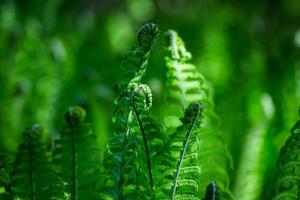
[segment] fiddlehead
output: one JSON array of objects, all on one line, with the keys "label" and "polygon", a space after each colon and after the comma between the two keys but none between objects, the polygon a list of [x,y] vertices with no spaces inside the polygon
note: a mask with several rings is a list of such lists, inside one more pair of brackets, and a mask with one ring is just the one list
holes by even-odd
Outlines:
[{"label": "fiddlehead", "polygon": [[97,197],[99,188],[99,182],[100,178],[99,174],[100,170],[99,168],[100,164],[100,150],[96,141],[96,134],[92,130],[90,124],[85,122],[85,110],[77,106],[69,108],[65,114],[66,125],[62,131],[60,139],[55,142],[54,161],[59,175],[62,179],[62,181],[66,183],[65,192],[70,194],[72,199],[93,199]]},{"label": "fiddlehead", "polygon": [[275,195],[274,200],[298,200],[300,197],[300,120],[298,120],[292,128],[290,136],[283,147],[282,147],[278,161],[278,173],[276,182],[275,187]]},{"label": "fiddlehead", "polygon": [[218,187],[216,183],[215,182],[211,182],[213,183],[208,184],[206,188],[205,198],[202,200],[220,200],[221,198],[220,192]]},{"label": "fiddlehead", "polygon": [[141,116],[141,112],[145,109],[149,110],[152,105],[152,96],[151,89],[146,85],[139,85],[134,89],[132,97],[132,103],[133,109],[137,118],[138,124],[142,135],[145,152],[146,161],[147,163],[148,174],[150,183],[151,190],[153,190],[154,186],[154,182],[152,172],[152,168],[151,164],[149,147],[146,132]]},{"label": "fiddlehead", "polygon": [[133,86],[131,85],[140,83],[143,76],[145,75],[149,57],[150,56],[150,52],[155,41],[159,34],[159,30],[157,25],[152,23],[148,23],[141,27],[137,34],[137,47],[132,51],[125,56],[122,63],[123,69],[124,67],[125,72],[118,85],[119,93],[121,94]]}]

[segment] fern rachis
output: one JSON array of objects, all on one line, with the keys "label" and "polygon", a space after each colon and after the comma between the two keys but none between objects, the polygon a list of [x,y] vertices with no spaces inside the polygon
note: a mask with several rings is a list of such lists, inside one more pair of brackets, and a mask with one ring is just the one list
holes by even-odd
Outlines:
[{"label": "fern rachis", "polygon": [[188,144],[189,144],[191,135],[196,124],[197,120],[199,120],[200,115],[201,111],[201,107],[199,103],[195,103],[190,106],[192,108],[188,108],[188,110],[191,109],[194,115],[192,120],[191,125],[186,135],[186,137],[183,143],[183,145],[178,162],[176,169],[176,171],[173,185],[172,190],[171,199],[173,200],[175,199],[177,184],[179,176],[180,171],[182,170],[182,164],[187,150]]}]

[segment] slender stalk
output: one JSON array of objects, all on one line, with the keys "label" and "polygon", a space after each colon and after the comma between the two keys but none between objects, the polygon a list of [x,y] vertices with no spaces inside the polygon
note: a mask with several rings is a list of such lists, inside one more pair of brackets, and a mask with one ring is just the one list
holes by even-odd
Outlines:
[{"label": "slender stalk", "polygon": [[192,134],[194,128],[197,120],[200,114],[200,106],[201,105],[197,104],[198,108],[197,109],[197,113],[192,122],[192,125],[189,130],[184,141],[182,150],[178,161],[177,166],[176,172],[174,180],[173,187],[171,195],[171,200],[174,200],[175,198],[177,186],[177,182],[179,177],[180,170],[182,165],[183,159],[186,152],[187,147]]},{"label": "slender stalk", "polygon": [[72,177],[73,181],[72,182],[72,199],[76,200],[78,199],[77,188],[78,188],[77,185],[78,184],[77,181],[78,177],[77,176],[78,171],[77,173],[77,138],[74,127],[72,125],[71,129],[72,133],[71,132],[72,146]]},{"label": "slender stalk", "polygon": [[147,162],[148,173],[150,181],[151,190],[153,191],[154,189],[154,178],[153,178],[151,162],[150,157],[150,153],[149,149],[146,135],[144,127],[138,111],[134,102],[134,95],[132,99],[132,103],[134,110],[135,114],[136,114],[139,126],[142,134],[144,147],[145,149],[146,158]]},{"label": "slender stalk", "polygon": [[126,131],[123,138],[122,152],[122,156],[120,166],[120,176],[119,178],[117,192],[118,190],[118,200],[122,200],[124,199],[123,196],[124,196],[123,192],[123,188],[125,180],[125,170],[126,156],[125,147],[127,143],[127,139],[130,133],[130,129],[131,123],[130,124],[132,117],[132,110],[130,110],[130,112],[128,114],[126,127]]}]

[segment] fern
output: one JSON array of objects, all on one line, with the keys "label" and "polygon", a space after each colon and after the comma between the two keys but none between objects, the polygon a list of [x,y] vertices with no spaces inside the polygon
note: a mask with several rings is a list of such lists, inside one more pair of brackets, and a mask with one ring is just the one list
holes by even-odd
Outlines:
[{"label": "fern", "polygon": [[221,195],[218,187],[216,183],[214,182],[210,183],[209,185],[207,185],[205,197],[203,200],[219,200],[221,199]]},{"label": "fern", "polygon": [[[143,153],[139,153],[139,158],[142,158],[139,163],[147,163],[148,174],[151,189],[155,194],[157,191],[153,189],[157,186],[154,178],[155,168],[154,166],[158,165],[161,161],[161,156],[164,155],[164,145],[168,138],[163,134],[161,128],[158,124],[153,118],[149,112],[152,104],[152,98],[151,89],[147,85],[141,84],[135,90],[133,96],[133,104],[134,112],[136,116],[138,122],[137,139],[139,142],[139,144],[144,144],[139,146],[138,152],[145,152]],[[151,197],[154,198],[155,195],[152,193]]]},{"label": "fern", "polygon": [[21,199],[28,200],[50,199],[50,190],[49,185],[53,184],[53,176],[51,167],[50,162],[50,155],[47,151],[45,146],[42,141],[42,136],[43,132],[41,126],[36,124],[31,128],[26,130],[23,135],[23,141],[19,148],[16,158],[13,165],[13,170],[11,176],[11,195],[20,197]]},{"label": "fern", "polygon": [[[114,199],[129,199],[138,198],[143,199],[152,194],[146,193],[152,190],[148,188],[153,186],[153,181],[151,171],[149,156],[149,152],[145,153],[148,166],[147,167],[137,160],[139,152],[137,144],[139,139],[135,133],[137,132],[137,127],[142,124],[137,122],[138,115],[133,115],[137,109],[134,110],[134,93],[141,82],[142,77],[145,75],[151,48],[159,32],[157,25],[151,24],[145,24],[139,31],[137,35],[137,48],[126,56],[123,66],[125,65],[128,72],[122,78],[118,86],[119,91],[115,115],[113,119],[114,125],[114,136],[108,143],[107,151],[105,156],[104,163],[106,170],[112,175],[113,183],[107,185],[108,190]],[[147,146],[147,141],[144,141],[145,151],[149,150]],[[150,185],[144,183],[145,180],[149,180]],[[148,171],[149,176],[143,172]]]},{"label": "fern", "polygon": [[183,167],[183,161],[186,156],[190,157],[188,153],[194,153],[194,151],[190,152],[188,152],[188,146],[192,144],[190,144],[190,140],[194,139],[196,141],[192,134],[194,131],[194,134],[197,133],[197,128],[199,128],[200,121],[201,117],[201,109],[200,104],[196,103],[190,105],[187,109],[184,117],[182,122],[188,131],[187,132],[183,145],[178,162],[174,179],[174,182],[172,188],[171,199],[174,200],[176,197],[176,191],[177,185],[180,185],[179,182],[188,182],[192,180],[193,179],[187,180],[179,180],[182,178],[187,178],[185,177],[180,177],[179,179],[179,175],[181,175],[185,176],[184,172],[186,168],[188,168],[187,172],[194,172],[190,170],[193,167],[197,169],[197,166],[191,166]]},{"label": "fern", "polygon": [[177,199],[175,200],[184,199],[200,199],[198,194],[199,186],[199,182],[200,168],[195,161],[197,160],[197,134],[198,136],[202,117],[201,115],[202,111],[199,103],[191,103],[185,111],[185,116],[181,120],[183,125],[177,128],[176,130],[165,143],[165,148],[168,147],[162,155],[160,164],[157,168],[158,187],[156,193],[156,199]]},{"label": "fern", "polygon": [[167,116],[165,120],[168,127],[171,130],[180,123],[177,119],[178,119],[181,113],[173,109],[177,107],[185,108],[194,101],[201,102],[203,109],[203,124],[201,134],[197,135],[199,149],[195,153],[199,167],[201,167],[201,173],[199,177],[199,193],[201,198],[203,198],[205,189],[208,184],[212,182],[217,182],[222,192],[227,193],[223,196],[228,196],[230,199],[231,194],[228,188],[229,186],[229,179],[227,171],[231,166],[231,157],[224,143],[220,134],[217,129],[217,118],[213,106],[212,96],[206,84],[204,77],[197,71],[196,67],[188,62],[191,58],[191,54],[186,49],[182,40],[175,31],[171,30],[167,32],[167,49],[169,54],[166,58],[167,78],[166,85],[168,89],[167,98],[172,110]]},{"label": "fern", "polygon": [[[239,163],[236,171],[236,175],[234,187],[233,191],[236,198],[242,200],[255,200],[262,197],[260,196],[264,194],[263,188],[263,184],[265,179],[266,166],[265,159],[267,155],[268,150],[267,139],[268,129],[273,116],[272,107],[272,98],[266,94],[264,94],[261,99],[262,104],[261,105],[257,103],[256,106],[262,106],[263,112],[257,115],[258,120],[256,122],[252,122],[253,124],[251,129],[247,135],[246,134],[246,139],[243,145],[243,149],[240,153]],[[249,182],[254,182],[257,184],[249,184]]]},{"label": "fern", "polygon": [[67,123],[61,134],[61,138],[55,142],[54,161],[59,175],[65,185],[65,193],[69,193],[71,198],[75,200],[80,199],[96,199],[98,195],[100,187],[99,185],[100,175],[99,177],[100,169],[100,151],[96,140],[96,136],[92,130],[90,124],[84,122],[85,118],[85,111],[80,107],[76,106],[69,108],[65,115],[65,119]]},{"label": "fern", "polygon": [[[144,109],[149,109],[152,105],[152,96],[150,88],[146,85],[139,85],[138,87],[134,89],[132,100],[132,106],[136,116],[138,123],[142,136],[143,143],[146,160],[148,172],[148,174],[151,190],[153,190],[154,186],[154,182],[153,178],[151,161],[150,158],[150,154],[148,142],[147,135],[151,135],[146,133],[147,130],[142,118],[141,113]],[[151,127],[147,127],[150,128],[151,131]]]},{"label": "fern", "polygon": [[[283,147],[282,147],[278,161],[278,172],[277,179],[275,185],[275,195],[274,200],[295,200],[300,198],[300,183],[299,179],[300,175],[300,161],[299,163],[300,155],[299,157],[300,149],[300,119],[295,124],[291,130],[291,134]],[[300,116],[300,111],[299,114]]]}]

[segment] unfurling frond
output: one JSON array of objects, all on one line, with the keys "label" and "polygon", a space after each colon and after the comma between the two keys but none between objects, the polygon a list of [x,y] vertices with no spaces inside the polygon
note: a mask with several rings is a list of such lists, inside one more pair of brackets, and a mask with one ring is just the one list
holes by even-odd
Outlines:
[{"label": "unfurling frond", "polygon": [[[138,134],[139,127],[138,118],[140,116],[135,114],[144,109],[149,109],[152,103],[151,92],[145,90],[146,86],[140,86],[142,78],[145,74],[151,49],[158,35],[158,27],[154,24],[145,24],[139,31],[137,35],[137,47],[125,57],[123,65],[126,69],[126,74],[122,77],[118,87],[118,96],[116,104],[115,114],[113,118],[114,136],[108,142],[107,149],[104,160],[104,167],[112,176],[106,180],[113,180],[107,184],[107,190],[114,199],[144,199],[150,196],[149,192],[151,192],[151,185],[153,185],[153,180],[151,177],[151,171],[149,163],[145,164],[141,161],[142,157],[149,161],[149,152],[147,152],[147,141],[142,145],[144,140],[141,140],[140,134]],[[145,96],[142,107],[135,102],[140,98],[140,94]],[[149,180],[149,184],[145,184],[145,180]],[[139,149],[141,144],[145,149]]]},{"label": "unfurling frond", "polygon": [[56,141],[55,145],[54,158],[58,173],[62,180],[62,182],[65,188],[65,193],[69,193],[72,199],[76,200],[79,199],[96,199],[99,191],[100,171],[100,151],[99,146],[96,141],[96,135],[92,130],[90,124],[85,122],[85,110],[77,106],[69,108],[65,115],[66,124],[64,128],[61,132],[60,139]]},{"label": "unfurling frond", "polygon": [[119,95],[127,90],[132,87],[132,85],[140,83],[143,76],[145,75],[148,62],[150,56],[150,52],[155,41],[159,33],[157,24],[150,23],[145,25],[137,32],[137,47],[132,51],[125,56],[123,60],[122,67],[125,71],[125,73],[119,82],[118,88]]}]

